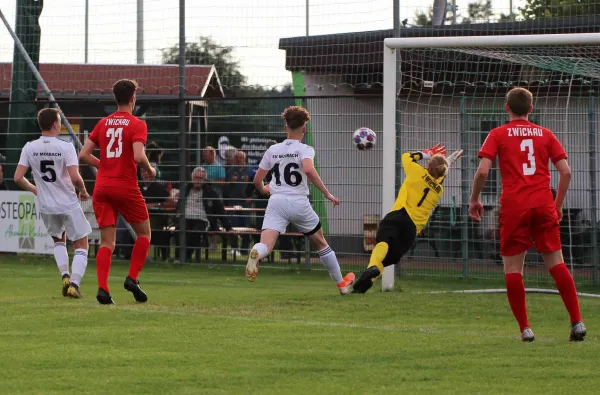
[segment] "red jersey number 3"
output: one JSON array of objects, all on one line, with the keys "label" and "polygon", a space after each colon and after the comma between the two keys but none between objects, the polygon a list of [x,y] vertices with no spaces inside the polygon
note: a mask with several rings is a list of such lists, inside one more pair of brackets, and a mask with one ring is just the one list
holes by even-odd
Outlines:
[{"label": "red jersey number 3", "polygon": [[527,153],[527,158],[528,162],[522,165],[523,171],[524,176],[530,176],[535,174],[536,169],[536,165],[533,140],[531,139],[523,139],[520,145],[520,150]]}]

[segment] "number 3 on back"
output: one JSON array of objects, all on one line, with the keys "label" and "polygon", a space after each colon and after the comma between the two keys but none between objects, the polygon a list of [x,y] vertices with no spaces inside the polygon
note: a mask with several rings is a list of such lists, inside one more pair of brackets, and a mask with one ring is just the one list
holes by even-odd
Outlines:
[{"label": "number 3 on back", "polygon": [[527,152],[528,156],[527,157],[528,163],[523,163],[522,166],[524,175],[527,176],[535,174],[536,169],[536,165],[534,153],[533,139],[523,139],[520,146],[521,151]]},{"label": "number 3 on back", "polygon": [[[122,132],[123,128],[119,128],[115,129],[110,127],[106,132],[106,137],[111,139],[108,143],[106,155],[107,158],[120,158],[122,151]],[[115,143],[116,139],[117,145],[113,150],[113,146]]]}]

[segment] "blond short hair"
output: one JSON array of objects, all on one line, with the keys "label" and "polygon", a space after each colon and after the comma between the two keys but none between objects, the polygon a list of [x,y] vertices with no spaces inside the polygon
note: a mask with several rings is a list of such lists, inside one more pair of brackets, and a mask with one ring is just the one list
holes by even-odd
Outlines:
[{"label": "blond short hair", "polygon": [[449,166],[449,164],[447,160],[444,156],[440,154],[436,154],[431,157],[429,161],[428,171],[430,175],[436,179],[446,176]]}]

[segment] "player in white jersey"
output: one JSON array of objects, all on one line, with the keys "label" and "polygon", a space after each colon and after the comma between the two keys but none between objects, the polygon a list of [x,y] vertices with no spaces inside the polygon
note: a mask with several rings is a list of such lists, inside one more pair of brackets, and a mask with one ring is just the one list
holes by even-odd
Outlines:
[{"label": "player in white jersey", "polygon": [[[301,141],[306,131],[306,123],[311,119],[307,110],[298,106],[287,107],[282,116],[286,123],[285,128],[288,138],[281,143],[273,145],[267,149],[260,163],[253,182],[260,194],[270,195],[263,222],[260,243],[255,244],[251,250],[246,269],[246,278],[253,283],[258,275],[258,262],[271,252],[279,235],[284,232],[290,222],[299,230],[305,234],[317,249],[321,262],[328,271],[342,295],[348,294],[355,278],[352,272],[342,278],[341,270],[334,251],[330,248],[324,237],[320,221],[310,204],[308,183],[309,179],[336,207],[340,201],[328,191],[314,167],[315,150]],[[263,181],[269,172],[271,172],[271,180],[268,186],[263,185]]]},{"label": "player in white jersey", "polygon": [[[43,135],[38,139],[27,143],[22,150],[19,162],[14,177],[16,184],[37,196],[38,209],[48,232],[54,242],[54,256],[62,277],[62,295],[77,298],[81,297],[79,287],[87,266],[88,236],[91,232],[91,227],[84,214],[75,190],[77,188],[82,202],[90,198],[79,172],[77,154],[73,145],[57,138],[61,128],[61,119],[57,109],[47,108],[40,111],[37,118]],[[66,244],[66,236],[72,241],[75,251],[72,264],[72,273],[69,272],[69,260]],[[24,176],[31,166],[35,185],[31,184]]]}]

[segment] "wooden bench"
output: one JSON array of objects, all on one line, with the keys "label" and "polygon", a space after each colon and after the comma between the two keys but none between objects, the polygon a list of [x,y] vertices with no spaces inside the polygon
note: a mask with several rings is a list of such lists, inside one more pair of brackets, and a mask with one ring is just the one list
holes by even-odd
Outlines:
[{"label": "wooden bench", "polygon": [[259,213],[263,213],[267,210],[264,208],[247,207],[237,206],[225,206],[224,209],[225,212],[240,212]]},{"label": "wooden bench", "polygon": [[[209,232],[207,235],[213,234],[221,236],[222,242],[221,254],[222,261],[228,261],[227,256],[228,236],[249,235],[259,235],[262,233],[259,229],[248,227],[234,227],[229,231],[228,231],[221,227],[219,232]],[[305,237],[304,233],[296,232],[286,232],[278,237]],[[310,257],[310,247],[308,241],[305,242],[305,256]],[[172,232],[176,231],[176,226],[170,226],[162,229]],[[297,263],[300,264],[301,251],[296,251],[296,255]],[[205,248],[205,260],[209,260],[209,248]],[[270,262],[274,261],[274,252],[273,250],[268,258]],[[237,254],[233,254],[233,262],[237,262]],[[200,245],[195,248],[202,248]]]},{"label": "wooden bench", "polygon": [[[221,227],[218,235],[236,235],[261,235],[261,230],[255,228],[245,227],[233,227],[229,232]],[[227,250],[228,238],[223,236],[222,241],[222,260],[227,262]],[[296,232],[286,232],[278,237],[305,237],[304,233]],[[310,247],[308,241],[305,244],[305,254],[310,254]],[[274,261],[274,252],[273,250],[268,258],[270,262]],[[296,252],[296,257],[298,265],[300,262],[300,252]],[[235,263],[237,260],[237,254],[233,254],[233,262]],[[208,255],[206,252],[206,256]]]}]

